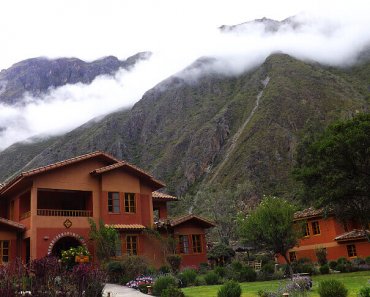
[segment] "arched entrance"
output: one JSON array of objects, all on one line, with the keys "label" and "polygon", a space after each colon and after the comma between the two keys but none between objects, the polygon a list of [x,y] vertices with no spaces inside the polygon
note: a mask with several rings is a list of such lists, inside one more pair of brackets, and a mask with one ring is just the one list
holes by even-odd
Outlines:
[{"label": "arched entrance", "polygon": [[69,249],[72,247],[77,247],[82,245],[80,241],[73,237],[67,236],[68,237],[63,237],[58,240],[54,245],[51,252],[52,255],[60,258],[61,256],[62,251],[64,251]]},{"label": "arched entrance", "polygon": [[63,250],[67,250],[73,247],[83,246],[87,248],[85,241],[81,236],[75,233],[71,232],[63,232],[56,236],[51,242],[48,249],[48,255],[53,255],[59,257],[60,257]]}]

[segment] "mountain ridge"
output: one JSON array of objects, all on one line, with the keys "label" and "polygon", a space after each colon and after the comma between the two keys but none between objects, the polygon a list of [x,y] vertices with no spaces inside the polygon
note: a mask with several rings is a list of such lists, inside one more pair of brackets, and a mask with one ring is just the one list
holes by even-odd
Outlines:
[{"label": "mountain ridge", "polygon": [[[196,193],[198,189],[209,185],[209,180],[217,166],[222,163],[234,136],[252,112],[258,95],[263,90],[257,109],[240,134],[232,153],[224,163],[222,172],[212,181],[210,186],[232,189],[240,185],[249,184],[244,194],[246,200],[266,194],[273,194],[285,197],[293,197],[297,186],[290,176],[290,169],[293,165],[296,145],[304,133],[310,129],[317,130],[340,118],[347,118],[358,112],[367,112],[370,90],[367,78],[370,67],[369,63],[345,69],[329,67],[318,64],[301,61],[284,54],[275,54],[268,57],[263,64],[241,75],[233,77],[210,73],[201,77],[195,82],[189,82],[177,76],[170,78],[145,93],[141,100],[128,110],[120,111],[109,115],[99,122],[92,121],[60,137],[36,144],[31,155],[21,155],[16,152],[28,150],[23,146],[13,145],[12,150],[6,150],[0,153],[0,179],[10,175],[6,167],[15,154],[19,155],[16,166],[12,164],[12,172],[28,169],[96,150],[106,151],[118,158],[127,160],[149,171],[168,184],[167,192],[182,196],[186,194]],[[271,79],[265,87],[262,82],[267,76]],[[198,201],[197,207],[201,206],[203,201]]]}]

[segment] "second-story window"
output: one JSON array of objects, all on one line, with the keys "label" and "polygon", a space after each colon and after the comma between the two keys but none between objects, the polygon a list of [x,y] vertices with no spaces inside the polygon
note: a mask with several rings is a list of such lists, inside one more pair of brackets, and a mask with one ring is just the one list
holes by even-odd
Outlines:
[{"label": "second-story window", "polygon": [[108,212],[113,213],[119,213],[120,211],[120,204],[119,193],[117,192],[108,192]]},{"label": "second-story window", "polygon": [[136,208],[135,193],[125,193],[125,202],[124,209],[125,207],[125,212],[134,213],[136,212]]},{"label": "second-story window", "polygon": [[304,236],[306,237],[310,236],[309,224],[307,223],[305,223],[304,228]]},{"label": "second-story window", "polygon": [[319,235],[321,233],[320,230],[320,226],[318,221],[314,221],[313,223],[312,221],[312,227],[313,235]]}]

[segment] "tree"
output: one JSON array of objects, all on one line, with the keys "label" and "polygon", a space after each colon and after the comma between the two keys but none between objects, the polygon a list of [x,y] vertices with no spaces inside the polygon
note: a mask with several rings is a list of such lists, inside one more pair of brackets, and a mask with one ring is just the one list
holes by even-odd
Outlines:
[{"label": "tree", "polygon": [[99,229],[95,222],[92,218],[88,218],[90,226],[90,231],[89,235],[92,240],[94,240],[96,249],[97,258],[101,261],[108,261],[111,257],[116,256],[117,246],[120,244],[118,232],[113,228],[105,226],[102,220],[99,221]]},{"label": "tree", "polygon": [[272,251],[276,254],[280,254],[285,260],[289,268],[290,274],[292,274],[292,270],[290,260],[287,254],[289,249],[293,248],[297,244],[298,240],[302,235],[301,233],[302,228],[295,226],[293,220],[294,219],[295,207],[285,200],[280,198],[272,197],[264,197],[259,206],[246,217],[239,217],[239,223],[240,227],[239,231],[242,238],[252,243],[257,247]]},{"label": "tree", "polygon": [[343,221],[356,221],[362,226],[364,230],[368,228],[370,221],[370,205],[369,201],[370,191],[370,114],[360,114],[352,119],[345,121],[339,121],[329,126],[323,133],[319,134],[316,138],[304,139],[298,149],[297,158],[297,163],[293,172],[296,179],[302,182],[303,187],[301,195],[304,201],[313,201],[316,207],[324,207],[328,211],[332,211],[337,217]]}]

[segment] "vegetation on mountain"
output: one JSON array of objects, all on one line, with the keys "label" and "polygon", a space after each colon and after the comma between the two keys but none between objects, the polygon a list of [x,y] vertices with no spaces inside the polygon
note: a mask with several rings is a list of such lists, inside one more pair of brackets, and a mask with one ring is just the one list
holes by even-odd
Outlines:
[{"label": "vegetation on mountain", "polygon": [[[284,54],[273,54],[261,65],[239,76],[227,76],[206,72],[195,80],[189,81],[179,74],[164,81],[144,94],[143,98],[130,109],[116,112],[99,121],[92,121],[60,137],[39,144],[17,144],[0,153],[0,179],[4,180],[17,172],[58,161],[91,151],[102,150],[133,163],[152,173],[167,184],[166,191],[181,197],[180,206],[172,208],[175,213],[192,211],[199,214],[210,214],[221,227],[215,231],[222,237],[233,236],[230,227],[238,209],[244,210],[253,208],[265,193],[293,200],[299,194],[301,185],[290,175],[294,164],[297,145],[309,130],[316,134],[335,120],[351,118],[357,112],[367,112],[370,94],[368,80],[370,69],[370,63],[366,62],[346,69],[328,67],[310,62],[301,61]],[[18,160],[18,152],[24,152]],[[267,76],[270,82],[264,84]],[[257,107],[257,97],[261,94]],[[32,145],[32,150],[28,150],[28,145]],[[201,64],[204,70],[205,59]],[[226,209],[223,214],[220,209]],[[11,159],[17,160],[12,164]]]},{"label": "vegetation on mountain", "polygon": [[344,221],[354,221],[359,223],[364,229],[368,228],[370,221],[370,206],[369,202],[370,184],[370,114],[360,114],[349,120],[336,122],[329,126],[322,134],[304,139],[297,152],[297,162],[294,172],[296,179],[302,182],[303,186],[302,196],[304,201],[316,202],[318,207],[324,207],[336,214],[336,216]]}]

